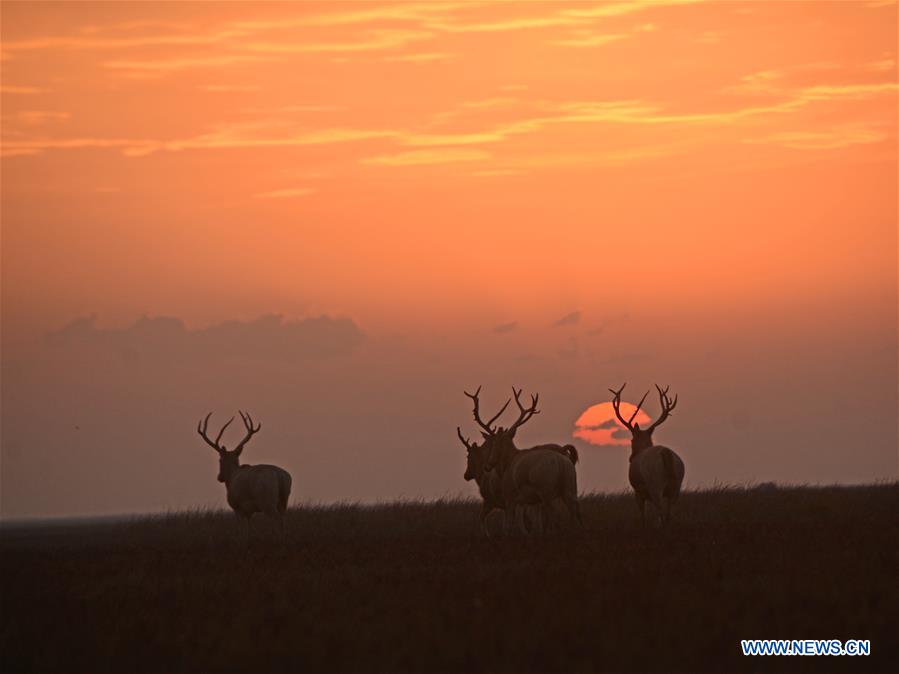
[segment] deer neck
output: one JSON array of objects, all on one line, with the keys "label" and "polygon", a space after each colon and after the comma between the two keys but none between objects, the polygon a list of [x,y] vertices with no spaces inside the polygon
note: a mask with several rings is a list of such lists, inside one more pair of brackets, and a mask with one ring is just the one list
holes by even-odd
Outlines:
[{"label": "deer neck", "polygon": [[653,445],[652,436],[647,436],[649,437],[636,438],[632,440],[632,449],[630,457],[630,461],[632,461],[641,453]]},{"label": "deer neck", "polygon": [[499,460],[493,469],[497,470],[499,475],[504,474],[512,460],[519,450],[514,445],[510,439],[508,442],[504,443],[499,450]]},{"label": "deer neck", "polygon": [[244,466],[238,464],[232,467],[226,472],[225,477],[225,481],[224,483],[227,489],[230,489],[233,481],[236,476]]}]

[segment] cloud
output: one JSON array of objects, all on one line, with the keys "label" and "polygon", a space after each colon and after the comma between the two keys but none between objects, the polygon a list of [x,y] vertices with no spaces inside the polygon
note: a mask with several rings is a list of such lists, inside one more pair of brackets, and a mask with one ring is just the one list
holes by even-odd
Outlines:
[{"label": "cloud", "polygon": [[34,95],[33,94],[45,93],[47,90],[36,87],[28,86],[0,85],[0,93],[5,94]]},{"label": "cloud", "polygon": [[509,333],[516,330],[519,325],[517,321],[513,321],[497,325],[493,328],[493,332],[499,334],[504,334]]},{"label": "cloud", "polygon": [[580,428],[587,430],[596,430],[619,429],[620,425],[616,420],[610,418],[598,424],[594,425],[581,425]]},{"label": "cloud", "polygon": [[300,187],[298,188],[289,188],[259,193],[255,195],[258,198],[268,199],[291,198],[306,196],[316,192],[315,188],[305,187]]},{"label": "cloud", "polygon": [[68,120],[71,116],[69,112],[57,111],[27,110],[16,113],[15,118],[24,124],[31,126],[41,125],[48,122]]},{"label": "cloud", "polygon": [[428,40],[433,37],[433,33],[425,31],[397,30],[373,31],[363,38],[341,42],[323,42],[319,43],[299,41],[275,42],[256,42],[243,44],[242,48],[250,51],[281,54],[328,53],[345,53],[390,50],[402,47],[414,42]]},{"label": "cloud", "polygon": [[557,46],[579,48],[589,48],[601,46],[624,39],[629,36],[625,34],[588,34],[565,39],[549,41],[549,44]]},{"label": "cloud", "polygon": [[200,86],[200,90],[212,93],[246,93],[258,91],[262,88],[258,85],[242,84],[209,84]]},{"label": "cloud", "polygon": [[553,323],[553,326],[560,327],[574,325],[580,322],[582,316],[581,311],[577,310],[563,316]]},{"label": "cloud", "polygon": [[444,62],[452,60],[456,58],[454,54],[442,52],[424,52],[422,53],[404,54],[385,57],[384,61],[391,62],[404,62],[421,64],[426,63]]},{"label": "cloud", "polygon": [[437,164],[474,161],[489,159],[491,155],[485,151],[477,150],[455,149],[445,149],[412,151],[397,154],[372,157],[361,160],[364,164],[369,164],[393,166],[403,166]]},{"label": "cloud", "polygon": [[136,60],[121,60],[109,61],[102,63],[103,67],[109,70],[119,72],[127,76],[136,77],[158,76],[188,70],[210,68],[218,68],[243,64],[270,62],[273,58],[246,54],[222,54],[214,56],[187,58]]},{"label": "cloud", "polygon": [[814,131],[787,131],[775,133],[753,139],[743,141],[749,143],[778,145],[792,149],[805,150],[826,150],[839,149],[855,145],[876,143],[887,139],[889,134],[871,129],[854,126],[847,126],[828,130]]},{"label": "cloud", "polygon": [[167,317],[141,318],[129,327],[122,329],[103,329],[96,326],[96,314],[75,320],[46,337],[48,344],[61,348],[89,348],[105,350],[118,355],[127,362],[135,362],[147,358],[206,358],[238,356],[252,358],[283,360],[297,360],[329,357],[348,354],[365,340],[365,335],[351,319],[324,316],[289,321],[278,315],[266,315],[251,321],[229,321],[200,330],[188,330],[180,319]]}]

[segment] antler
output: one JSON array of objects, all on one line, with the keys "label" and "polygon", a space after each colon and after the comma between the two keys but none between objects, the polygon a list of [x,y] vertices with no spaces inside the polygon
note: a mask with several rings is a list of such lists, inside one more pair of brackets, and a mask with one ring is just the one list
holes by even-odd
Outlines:
[{"label": "antler", "polygon": [[251,437],[261,429],[261,422],[254,427],[253,421],[249,413],[244,413],[239,410],[239,413],[242,419],[247,432],[243,440],[239,443],[234,451],[239,454],[243,449],[244,445],[251,439]]},{"label": "antler", "polygon": [[649,392],[648,390],[642,398],[631,416],[628,420],[624,419],[620,411],[621,395],[626,385],[626,381],[620,389],[616,390],[609,388],[609,391],[613,393],[614,397],[612,402],[613,408],[618,419],[626,429],[632,432],[634,431],[634,427],[633,422],[640,410],[645,399]]},{"label": "antler", "polygon": [[207,434],[209,420],[213,412],[209,412],[206,416],[198,425],[197,431],[207,444],[213,447],[216,451],[221,453],[226,451],[226,448],[220,445],[219,443],[225,430],[235,418],[232,415],[231,419],[221,428],[214,442],[210,439]]},{"label": "antler", "polygon": [[659,394],[662,411],[660,416],[647,430],[651,432],[665,421],[674,409],[678,400],[677,394],[672,402],[668,396],[669,385],[663,390],[658,384],[654,384]]},{"label": "antler", "polygon": [[466,391],[463,391],[465,395],[473,400],[473,415],[476,422],[482,429],[490,435],[495,435],[496,429],[492,427],[493,422],[499,418],[505,410],[511,401],[509,398],[498,413],[491,418],[488,422],[484,423],[479,416],[479,394],[482,387],[480,385],[475,393],[471,394]]},{"label": "antler", "polygon": [[476,447],[476,443],[471,443],[470,440],[463,437],[460,427],[457,427],[457,433],[460,440],[463,444],[469,451]]},{"label": "antler", "polygon": [[514,386],[512,388],[515,400],[520,412],[519,417],[507,431],[514,436],[517,429],[525,423],[533,416],[539,413],[537,409],[539,394],[531,394],[531,406],[527,409],[521,404],[520,397],[523,389],[516,390]]}]

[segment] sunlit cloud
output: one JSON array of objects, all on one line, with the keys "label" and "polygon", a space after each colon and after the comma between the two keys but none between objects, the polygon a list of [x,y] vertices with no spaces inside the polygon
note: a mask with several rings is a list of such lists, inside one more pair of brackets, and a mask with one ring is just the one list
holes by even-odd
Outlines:
[{"label": "sunlit cloud", "polygon": [[71,113],[60,111],[27,110],[16,113],[15,119],[26,125],[31,126],[41,125],[50,122],[55,122],[67,120],[71,117]]},{"label": "sunlit cloud", "polygon": [[396,131],[343,128],[327,128],[280,135],[255,135],[249,131],[259,128],[264,128],[263,124],[237,125],[223,127],[215,131],[188,139],[168,141],[163,144],[162,148],[173,151],[195,149],[255,148],[268,147],[285,147],[342,143],[392,137],[397,135]]},{"label": "sunlit cloud", "polygon": [[784,76],[784,72],[777,70],[765,70],[743,76],[738,84],[728,86],[723,91],[724,93],[745,94],[751,95],[768,94],[779,92],[781,87],[780,82]]},{"label": "sunlit cloud", "polygon": [[212,68],[217,68],[234,65],[259,63],[272,60],[270,58],[244,54],[224,54],[216,56],[191,58],[162,59],[150,60],[121,60],[104,62],[102,66],[110,70],[133,76],[157,76],[186,70]]},{"label": "sunlit cloud", "polygon": [[452,149],[421,150],[405,152],[397,154],[363,158],[362,163],[366,164],[392,166],[404,166],[438,164],[477,161],[489,159],[492,155],[482,150]]},{"label": "sunlit cloud", "polygon": [[185,46],[207,46],[211,44],[223,43],[244,36],[244,32],[233,30],[225,30],[211,33],[163,34],[143,36],[114,37],[96,37],[54,36],[4,42],[3,47],[4,51],[11,53],[22,51],[51,50],[117,50],[144,47]]},{"label": "sunlit cloud", "polygon": [[469,174],[469,175],[477,177],[494,177],[525,175],[526,171],[522,169],[505,168],[499,168],[495,169],[489,169],[474,171]]},{"label": "sunlit cloud", "polygon": [[698,4],[708,0],[637,0],[630,2],[612,2],[590,6],[564,10],[563,14],[571,16],[590,18],[615,17],[667,6]]},{"label": "sunlit cloud", "polygon": [[895,59],[887,55],[885,58],[865,64],[864,69],[867,70],[877,72],[883,72],[897,69],[896,68],[896,63]]},{"label": "sunlit cloud", "polygon": [[410,2],[336,12],[300,16],[273,21],[246,20],[233,22],[236,29],[256,31],[301,27],[326,27],[387,22],[408,22],[415,23],[442,16],[457,9],[468,9],[478,6],[473,2]]},{"label": "sunlit cloud", "polygon": [[323,145],[393,137],[398,132],[345,128],[329,128],[279,135],[253,135],[252,131],[265,128],[265,124],[250,124],[225,126],[208,133],[185,139],[161,140],[153,139],[87,138],[53,139],[37,139],[4,141],[4,150],[11,150],[23,155],[22,149],[32,154],[47,150],[118,149],[127,157],[140,157],[162,151],[208,150],[275,147],[283,148],[313,145]]},{"label": "sunlit cloud", "polygon": [[0,93],[5,94],[31,95],[36,94],[44,93],[47,91],[41,88],[29,86],[0,85]]},{"label": "sunlit cloud", "polygon": [[803,88],[799,93],[799,98],[808,101],[822,101],[840,99],[863,99],[891,93],[899,92],[899,84],[891,82],[884,83],[833,85],[820,85]]},{"label": "sunlit cloud", "polygon": [[587,48],[601,46],[624,39],[628,36],[624,34],[596,34],[592,35],[586,35],[579,37],[574,37],[566,39],[554,40],[549,41],[549,44],[566,47]]},{"label": "sunlit cloud", "polygon": [[585,20],[571,16],[567,16],[557,13],[552,15],[510,19],[484,22],[435,22],[427,24],[427,27],[441,31],[453,33],[471,33],[516,31],[531,29],[542,29],[563,26],[583,25]]},{"label": "sunlit cloud", "polygon": [[793,149],[806,150],[826,150],[839,149],[854,145],[861,145],[881,142],[888,138],[888,134],[872,129],[853,127],[842,127],[829,130],[807,131],[789,131],[779,132],[753,139],[748,139],[744,142],[753,143],[773,144]]},{"label": "sunlit cloud", "polygon": [[277,199],[303,197],[312,194],[316,191],[314,188],[306,187],[300,187],[296,188],[288,188],[258,193],[254,196],[258,198],[267,199]]},{"label": "sunlit cloud", "polygon": [[260,85],[242,84],[208,84],[200,86],[200,90],[212,93],[249,93],[261,90]]},{"label": "sunlit cloud", "polygon": [[269,42],[255,42],[244,44],[243,48],[250,51],[283,54],[324,53],[335,52],[361,52],[398,49],[412,43],[427,40],[433,37],[433,33],[422,31],[400,30],[373,31],[367,36],[357,40],[334,42],[273,41]]},{"label": "sunlit cloud", "polygon": [[396,55],[387,57],[383,60],[390,62],[428,63],[443,62],[450,61],[456,58],[453,54],[441,52],[427,52],[423,53],[419,53]]}]

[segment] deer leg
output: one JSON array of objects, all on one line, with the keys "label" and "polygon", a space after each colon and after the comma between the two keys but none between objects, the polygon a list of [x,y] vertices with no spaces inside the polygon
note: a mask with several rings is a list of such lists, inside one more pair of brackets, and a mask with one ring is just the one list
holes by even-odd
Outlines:
[{"label": "deer leg", "polygon": [[569,518],[572,523],[576,522],[579,527],[583,528],[583,523],[577,498],[572,496],[564,496],[564,502],[569,513]]},{"label": "deer leg", "polygon": [[525,525],[525,510],[526,506],[522,505],[515,506],[516,518],[516,523],[517,523],[519,532],[527,536],[529,533]]},{"label": "deer leg", "polygon": [[641,519],[641,526],[645,529],[645,511],[646,499],[641,495],[638,492],[636,496]]},{"label": "deer leg", "polygon": [[663,526],[667,526],[670,521],[671,517],[671,503],[670,499],[663,495],[661,500],[662,502],[662,522]]},{"label": "deer leg", "polygon": [[543,516],[543,505],[541,503],[529,507],[533,517],[534,523],[530,533],[532,533],[538,536],[543,536],[546,523]]},{"label": "deer leg", "polygon": [[493,508],[490,506],[488,506],[486,502],[482,502],[480,513],[480,524],[481,530],[485,537],[490,538],[490,534],[489,530],[487,526],[487,518]]}]

